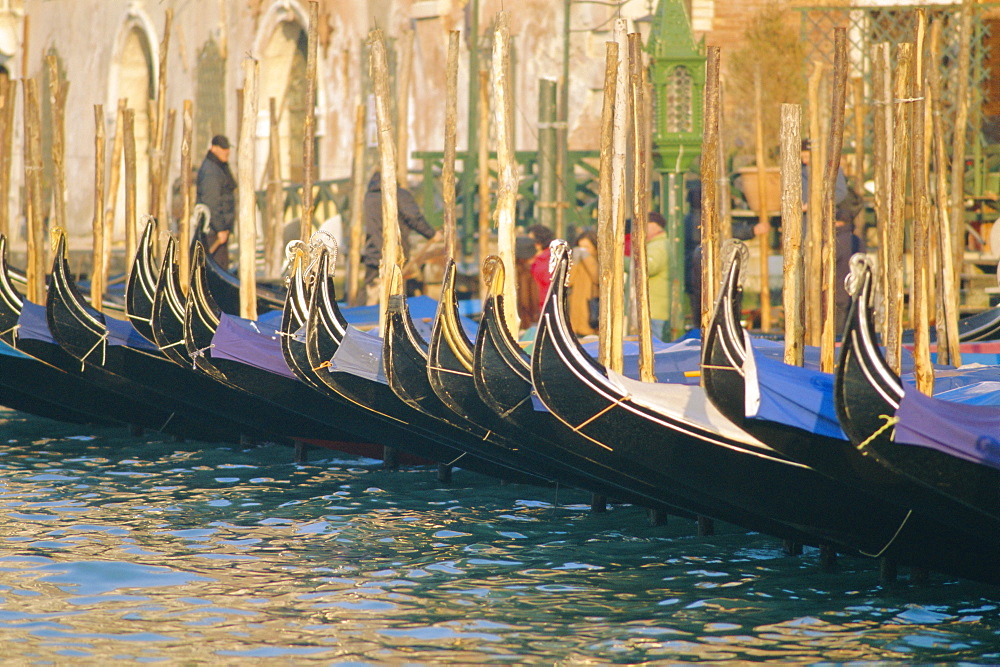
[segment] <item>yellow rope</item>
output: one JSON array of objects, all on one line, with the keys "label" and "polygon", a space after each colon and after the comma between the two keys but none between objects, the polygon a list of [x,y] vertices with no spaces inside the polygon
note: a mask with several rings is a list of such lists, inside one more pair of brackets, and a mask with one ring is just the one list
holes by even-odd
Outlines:
[{"label": "yellow rope", "polygon": [[864,441],[857,445],[857,450],[862,450],[876,438],[888,429],[894,427],[899,422],[899,418],[895,416],[883,415],[879,415],[879,418],[885,420],[885,424],[878,429]]},{"label": "yellow rope", "polygon": [[866,556],[877,558],[882,556],[894,542],[902,531],[905,525],[912,514],[912,509],[909,510],[895,533],[886,545],[881,550],[874,554],[867,553],[863,551],[859,550],[859,553]]},{"label": "yellow rope", "polygon": [[[105,343],[110,333],[106,331],[98,340],[81,358],[81,373],[85,368],[85,363],[88,356],[99,346]],[[103,366],[106,360],[106,348],[102,347],[102,358],[101,365]]]},{"label": "yellow rope", "polygon": [[312,371],[318,371],[323,369],[328,368],[333,365],[332,364],[330,360],[322,362],[319,366],[312,368]]},{"label": "yellow rope", "polygon": [[595,420],[602,416],[613,408],[630,399],[629,394],[619,399],[616,400],[600,411],[582,423],[572,428],[574,431],[578,432]]}]

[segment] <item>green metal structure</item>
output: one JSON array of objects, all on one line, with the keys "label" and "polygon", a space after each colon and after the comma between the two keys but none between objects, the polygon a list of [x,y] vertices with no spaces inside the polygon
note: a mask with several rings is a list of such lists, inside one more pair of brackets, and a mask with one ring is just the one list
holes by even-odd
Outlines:
[{"label": "green metal structure", "polygon": [[668,276],[670,301],[670,316],[668,327],[674,338],[682,333],[685,316],[684,281],[685,275],[684,174],[690,170],[695,159],[700,156],[704,121],[703,110],[706,59],[703,40],[695,43],[690,21],[682,0],[659,0],[646,49],[650,56],[650,75],[654,93],[653,163],[659,177],[660,209],[667,222],[666,231],[670,240]]}]

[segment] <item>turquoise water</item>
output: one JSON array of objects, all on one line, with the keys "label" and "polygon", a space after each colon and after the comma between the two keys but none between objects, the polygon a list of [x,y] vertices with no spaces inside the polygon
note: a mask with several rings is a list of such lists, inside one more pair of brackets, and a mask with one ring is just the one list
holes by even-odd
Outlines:
[{"label": "turquoise water", "polygon": [[872,561],[841,557],[834,572],[821,572],[815,550],[787,557],[776,540],[722,525],[712,537],[697,537],[693,522],[672,517],[666,526],[651,527],[643,510],[623,505],[593,516],[581,492],[506,485],[458,470],[451,485],[441,485],[430,468],[382,471],[370,461],[314,449],[307,464],[293,464],[291,450],[273,445],[242,449],[202,443],[178,442],[159,436],[129,437],[124,430],[62,424],[0,410],[4,446],[0,456],[0,659],[21,663],[129,662],[438,663],[517,663],[552,664],[778,660],[801,662],[901,661],[1000,663],[1000,589],[933,575],[927,585],[881,587]]}]

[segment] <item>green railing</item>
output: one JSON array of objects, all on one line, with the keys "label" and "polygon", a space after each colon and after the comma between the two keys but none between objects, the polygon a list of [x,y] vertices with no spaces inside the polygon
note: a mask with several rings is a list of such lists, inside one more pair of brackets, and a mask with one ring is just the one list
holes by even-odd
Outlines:
[{"label": "green railing", "polygon": [[[563,202],[570,202],[563,207],[564,217],[563,225],[566,231],[595,225],[598,194],[598,172],[599,150],[586,151],[567,151],[574,182],[559,184]],[[443,216],[443,199],[440,179],[444,153],[435,151],[419,151],[412,154],[413,158],[420,161],[421,182],[415,193],[429,222],[436,227],[440,226]],[[537,151],[516,151],[515,156],[520,169],[519,176],[517,225],[531,225],[539,218],[540,204],[537,194],[538,190],[539,167]],[[479,198],[476,186],[471,192],[462,192],[461,185],[463,180],[460,173],[457,178],[456,204],[460,217],[458,224],[468,251],[478,229]],[[463,151],[456,156],[459,168],[468,162],[475,166],[476,156]],[[493,208],[495,192],[491,192],[489,207]],[[490,175],[495,183],[496,172],[491,168]],[[490,153],[490,160],[495,161],[497,153]],[[474,185],[478,179],[470,179]]]}]

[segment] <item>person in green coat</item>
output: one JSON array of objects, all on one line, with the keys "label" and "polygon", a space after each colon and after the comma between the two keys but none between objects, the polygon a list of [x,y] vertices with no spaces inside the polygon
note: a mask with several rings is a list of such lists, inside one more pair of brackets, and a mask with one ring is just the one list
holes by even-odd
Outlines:
[{"label": "person in green coat", "polygon": [[664,328],[670,312],[668,274],[668,237],[665,231],[666,220],[658,211],[651,211],[648,215],[648,221],[646,227],[646,255],[649,303],[652,334],[662,338]]}]

